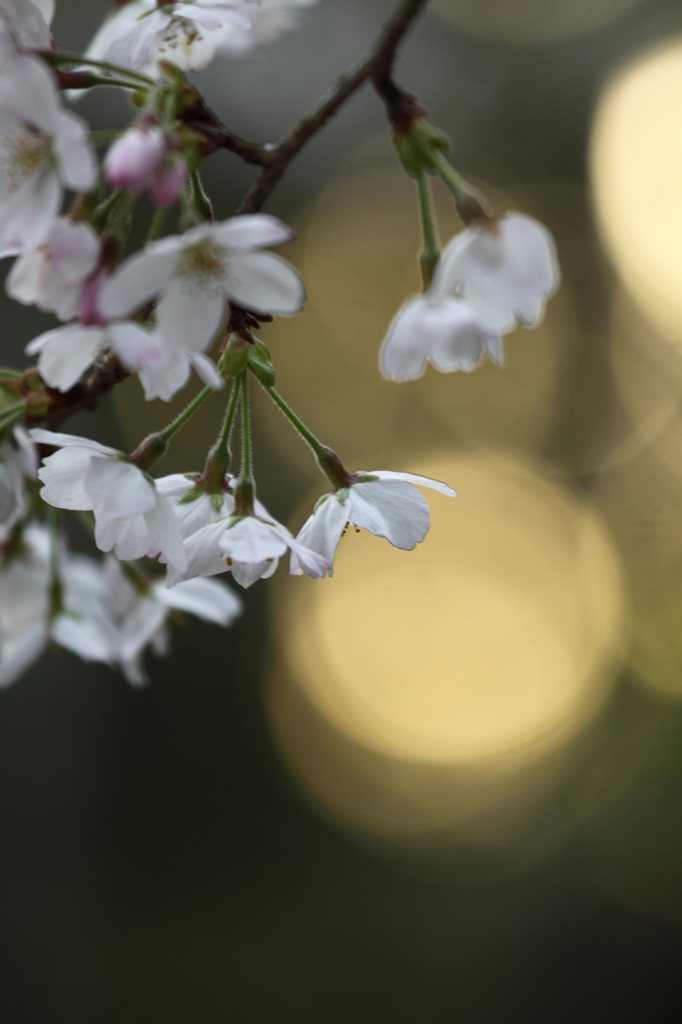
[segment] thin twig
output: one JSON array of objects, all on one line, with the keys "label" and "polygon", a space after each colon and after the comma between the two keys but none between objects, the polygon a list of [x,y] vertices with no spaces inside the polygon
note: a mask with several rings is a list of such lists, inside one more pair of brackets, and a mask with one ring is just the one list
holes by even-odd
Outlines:
[{"label": "thin twig", "polygon": [[258,212],[262,207],[290,163],[311,138],[366,81],[372,78],[383,96],[382,84],[390,80],[390,74],[397,48],[412,22],[427,4],[428,0],[404,0],[384,27],[376,42],[364,56],[340,78],[336,84],[304,118],[277,144],[267,147],[261,147],[264,169],[238,208],[240,214]]}]

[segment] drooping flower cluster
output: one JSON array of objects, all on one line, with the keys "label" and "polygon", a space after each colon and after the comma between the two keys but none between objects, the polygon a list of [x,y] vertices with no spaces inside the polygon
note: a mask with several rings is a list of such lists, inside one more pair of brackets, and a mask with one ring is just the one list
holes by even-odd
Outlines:
[{"label": "drooping flower cluster", "polygon": [[[319,442],[275,389],[275,369],[269,349],[254,332],[277,316],[295,316],[305,304],[305,287],[296,269],[272,249],[291,241],[293,233],[281,220],[260,211],[258,183],[243,213],[215,223],[200,177],[201,162],[218,148],[239,147],[182,73],[203,68],[215,55],[243,56],[295,24],[302,9],[315,0],[130,0],[117,6],[82,59],[54,50],[51,32],[53,0],[0,0],[0,256],[15,258],[5,281],[8,295],[62,321],[28,342],[25,351],[38,362],[23,372],[0,367],[0,687],[14,681],[51,643],[91,661],[119,668],[133,685],[144,681],[143,654],[148,647],[160,655],[168,649],[168,623],[181,612],[227,626],[240,614],[241,601],[225,583],[209,578],[226,573],[242,588],[271,576],[286,555],[292,576],[331,577],[337,548],[349,524],[409,551],[424,539],[431,523],[420,486],[454,496],[450,485],[406,472],[348,472],[332,450]],[[503,335],[517,324],[537,324],[559,279],[553,245],[547,229],[521,213],[493,216],[477,211],[440,255],[426,227],[425,289],[395,317],[381,351],[381,372],[396,381],[419,377],[429,361],[439,370],[473,369],[486,355],[503,363]],[[329,484],[296,536],[258,500],[254,479],[249,386],[261,385],[311,449]],[[132,453],[57,429],[70,413],[93,406],[126,376],[137,375],[146,399],[168,401],[186,385],[193,369],[205,386],[165,428],[143,440]],[[201,471],[153,477],[154,465],[193,412],[221,392],[225,397],[224,422]],[[85,121],[64,107],[63,93],[112,83],[134,94],[135,120],[100,153]],[[104,558],[89,558],[68,549],[61,513],[76,513]],[[437,167],[437,153],[418,143],[404,166],[420,175]],[[272,148],[244,144],[249,162],[271,165]],[[148,221],[145,242],[129,230],[133,214]],[[231,445],[240,419],[240,469],[235,472]]]}]

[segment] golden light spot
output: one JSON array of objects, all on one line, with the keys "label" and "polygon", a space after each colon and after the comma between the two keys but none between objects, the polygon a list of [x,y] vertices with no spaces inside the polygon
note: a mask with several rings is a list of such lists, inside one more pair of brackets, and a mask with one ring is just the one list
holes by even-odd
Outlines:
[{"label": "golden light spot", "polygon": [[682,337],[682,255],[679,242],[682,232],[682,134],[679,121],[679,96],[682,89],[682,39],[678,38],[635,60],[613,77],[603,92],[594,121],[591,146],[591,168],[595,201],[602,237],[616,268],[638,304],[662,335],[679,344]]},{"label": "golden light spot", "polygon": [[[301,587],[272,602],[278,625],[278,662],[289,681],[276,685],[293,687],[301,696],[277,693],[273,701],[308,706],[307,716],[320,718],[320,730],[344,736],[344,755],[334,748],[335,764],[325,767],[325,743],[312,759],[291,747],[275,716],[274,725],[287,758],[304,783],[324,799],[325,778],[332,775],[338,787],[341,755],[354,760],[348,767],[363,821],[369,818],[380,832],[388,827],[382,808],[395,806],[394,777],[403,791],[413,777],[416,807],[402,807],[401,818],[408,828],[433,828],[442,817],[451,823],[461,811],[450,807],[454,790],[473,816],[498,803],[501,792],[510,801],[510,779],[518,779],[525,795],[537,787],[527,773],[558,753],[597,712],[609,692],[621,652],[625,627],[624,598],[618,561],[603,526],[591,507],[540,470],[491,455],[412,465],[414,471],[451,482],[460,493],[456,500],[429,495],[433,526],[425,542],[409,555],[364,532],[355,544],[338,548],[333,584]],[[353,818],[352,795],[345,791],[345,817]],[[308,725],[296,741],[305,746]]]}]

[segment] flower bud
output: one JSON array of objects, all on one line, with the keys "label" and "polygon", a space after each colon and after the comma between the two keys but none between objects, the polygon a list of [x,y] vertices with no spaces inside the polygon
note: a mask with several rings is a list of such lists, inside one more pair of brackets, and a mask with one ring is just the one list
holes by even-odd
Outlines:
[{"label": "flower bud", "polygon": [[166,138],[158,126],[131,128],[110,147],[105,160],[105,174],[107,182],[114,188],[122,188],[135,194],[152,187],[155,178],[162,166],[166,151]]}]

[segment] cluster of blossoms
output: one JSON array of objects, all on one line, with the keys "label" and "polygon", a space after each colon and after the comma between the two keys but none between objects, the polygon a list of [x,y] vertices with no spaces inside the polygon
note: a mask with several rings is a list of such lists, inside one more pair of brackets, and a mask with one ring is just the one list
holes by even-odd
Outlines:
[{"label": "cluster of blossoms", "polygon": [[[198,174],[221,128],[183,76],[220,54],[243,54],[289,27],[306,0],[203,0],[158,4],[151,0],[133,0],[118,6],[81,59],[55,51],[49,28],[54,6],[49,0],[0,0],[0,255],[15,257],[5,285],[9,296],[55,315],[62,324],[29,341],[25,350],[38,364],[23,372],[0,368],[0,686],[13,680],[52,643],[88,659],[119,667],[133,684],[145,680],[141,657],[148,645],[159,654],[167,648],[167,621],[182,612],[227,626],[240,614],[241,600],[221,581],[206,578],[228,573],[243,588],[274,573],[281,557],[288,556],[290,573],[317,578],[332,575],[335,553],[348,523],[410,551],[429,530],[429,509],[417,486],[455,495],[449,485],[413,474],[380,470],[349,472],[332,450],[319,442],[277,391],[271,353],[253,331],[276,316],[296,316],[303,307],[306,291],[297,270],[271,249],[291,240],[292,231],[275,217],[255,211],[215,223]],[[442,143],[419,115],[402,135],[401,158],[418,182],[425,231],[424,292],[396,315],[381,349],[380,368],[392,380],[414,379],[429,361],[440,370],[473,369],[484,353],[502,363],[502,338],[516,323],[535,324],[559,279],[552,243],[544,227],[518,213],[494,218],[476,204],[441,156]],[[295,537],[256,497],[250,427],[249,381],[262,385],[312,451],[329,487]],[[129,373],[137,375],[147,400],[169,400],[186,385],[194,369],[204,387],[167,428],[145,439],[132,454],[55,429],[70,412],[92,403]],[[99,158],[85,121],[64,107],[63,91],[114,83],[134,93],[138,115]],[[223,424],[201,471],[153,477],[151,471],[173,437],[202,403],[221,391],[227,398]],[[439,170],[454,188],[468,227],[438,254],[424,174]],[[105,558],[98,561],[69,551],[56,509],[77,512]],[[128,221],[140,194],[148,193],[156,211],[142,249],[128,252]],[[232,435],[241,420],[239,472],[232,472]],[[166,209],[176,212],[177,232],[159,237]]]}]

